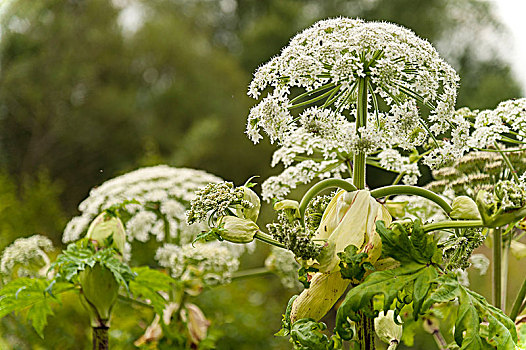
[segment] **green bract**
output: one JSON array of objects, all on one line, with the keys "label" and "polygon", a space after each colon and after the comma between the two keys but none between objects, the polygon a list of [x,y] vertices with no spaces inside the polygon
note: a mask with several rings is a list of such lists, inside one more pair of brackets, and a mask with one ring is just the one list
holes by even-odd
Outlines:
[{"label": "green bract", "polygon": [[464,196],[459,196],[454,199],[452,205],[452,210],[449,215],[452,219],[470,220],[471,219],[476,220],[481,218],[477,205],[470,197]]},{"label": "green bract", "polygon": [[117,249],[120,253],[124,253],[124,248],[126,237],[125,229],[120,219],[106,212],[101,212],[91,223],[87,232],[86,237],[100,247],[106,247],[106,243],[108,239],[112,240],[111,246]]}]

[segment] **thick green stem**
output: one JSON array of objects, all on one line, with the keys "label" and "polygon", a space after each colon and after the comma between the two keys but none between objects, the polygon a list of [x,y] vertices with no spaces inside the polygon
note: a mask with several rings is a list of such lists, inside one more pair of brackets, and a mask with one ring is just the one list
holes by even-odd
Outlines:
[{"label": "thick green stem", "polygon": [[418,196],[423,197],[432,201],[438,205],[448,214],[452,211],[451,206],[441,197],[435,193],[429,190],[422,188],[414,186],[406,185],[392,185],[379,188],[371,191],[371,196],[376,198],[380,198],[389,196],[394,195],[414,195]]},{"label": "thick green stem", "polygon": [[[367,77],[365,78],[360,78],[358,82],[358,97],[357,102],[356,125],[356,132],[361,137],[360,128],[366,127],[367,119],[368,102],[367,101]],[[359,189],[365,189],[366,180],[366,153],[360,150],[354,153],[353,168],[353,184]]]},{"label": "thick green stem", "polygon": [[108,333],[109,327],[103,326],[99,326],[101,327],[92,327],[92,336],[93,338],[92,342],[93,346],[93,350],[108,350],[109,348],[109,340]]},{"label": "thick green stem", "polygon": [[[368,106],[367,95],[367,91],[368,77],[358,79],[358,94],[357,101],[356,124],[356,132],[361,137],[360,128],[366,127]],[[361,320],[357,325],[360,336],[360,350],[375,350],[374,335],[374,319],[362,315]],[[354,153],[353,164],[353,184],[358,189],[364,189],[366,186],[366,153],[360,150]]]},{"label": "thick green stem", "polygon": [[426,232],[430,232],[432,231],[449,229],[464,228],[475,228],[484,227],[483,221],[479,220],[460,220],[456,221],[445,221],[434,223],[423,225],[422,229]]},{"label": "thick green stem", "polygon": [[501,257],[502,249],[502,236],[500,227],[493,230],[493,304],[497,307],[502,309],[501,302],[502,284],[501,286],[502,279],[501,275],[502,271]]},{"label": "thick green stem", "polygon": [[511,242],[511,234],[506,235],[508,236],[502,238],[501,265],[502,263],[501,270],[501,299],[500,303],[501,307],[501,310],[506,311],[507,297],[508,276],[509,260],[509,254]]},{"label": "thick green stem", "polygon": [[510,319],[514,321],[522,310],[524,304],[523,303],[526,297],[526,279],[525,279],[517,295],[513,305],[512,308],[510,315]]},{"label": "thick green stem", "polygon": [[363,313],[360,321],[357,325],[359,334],[360,350],[375,350],[374,333],[374,318],[366,317]]},{"label": "thick green stem", "polygon": [[300,214],[303,219],[305,210],[312,199],[318,194],[324,190],[331,188],[340,188],[345,190],[349,192],[356,190],[356,187],[348,181],[341,179],[326,179],[317,183],[313,186],[306,192],[301,200],[299,207]]}]

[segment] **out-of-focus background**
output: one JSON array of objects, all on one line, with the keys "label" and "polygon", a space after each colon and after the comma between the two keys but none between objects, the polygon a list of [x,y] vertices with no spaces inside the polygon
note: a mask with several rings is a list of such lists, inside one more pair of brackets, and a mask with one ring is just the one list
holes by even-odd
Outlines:
[{"label": "out-of-focus background", "polygon": [[[60,247],[62,230],[90,189],[108,179],[142,166],[162,164],[203,169],[240,185],[254,174],[265,178],[280,171],[269,167],[272,146],[265,141],[255,146],[244,136],[245,120],[253,101],[245,95],[254,69],[280,51],[295,33],[320,19],[341,16],[396,22],[411,29],[431,42],[462,77],[457,107],[468,106],[473,109],[494,108],[500,101],[525,95],[511,69],[508,56],[513,44],[509,30],[495,10],[495,3],[475,0],[115,0],[2,0],[0,11],[0,250],[16,238],[37,233],[46,234]],[[199,300],[206,314],[217,321],[211,328],[219,336],[218,349],[288,349],[287,340],[273,338],[288,299],[294,292],[281,287],[277,278],[270,276],[263,279],[244,280],[203,294]],[[71,307],[57,312],[46,329],[44,341],[21,319],[7,318],[0,323],[2,337],[8,345],[10,337],[18,341],[8,349],[76,349],[82,344],[90,345],[81,305],[71,300]],[[129,349],[143,330],[132,316],[111,334],[115,348]],[[264,251],[244,258],[247,267],[260,266],[265,256]],[[475,277],[471,284],[487,296],[488,277]],[[421,334],[416,341],[417,349],[429,349],[433,339]],[[510,293],[518,287],[511,283]]]}]

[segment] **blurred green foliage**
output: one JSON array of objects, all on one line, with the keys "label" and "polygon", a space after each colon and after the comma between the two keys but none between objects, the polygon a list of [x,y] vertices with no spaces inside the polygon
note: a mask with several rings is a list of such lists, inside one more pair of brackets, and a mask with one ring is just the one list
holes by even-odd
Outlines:
[{"label": "blurred green foliage", "polygon": [[[19,236],[42,233],[59,243],[62,227],[91,188],[110,178],[138,167],[162,163],[203,169],[240,184],[253,175],[267,176],[279,170],[269,168],[271,147],[266,141],[256,147],[244,135],[245,120],[252,102],[245,95],[253,70],[279,52],[295,33],[318,20],[331,16],[361,17],[368,20],[386,20],[404,25],[435,44],[444,57],[456,68],[462,78],[458,106],[468,105],[472,108],[493,108],[499,101],[521,95],[519,87],[499,52],[499,41],[506,41],[506,31],[492,10],[490,2],[479,0],[216,0],[14,0],[0,5],[0,170],[0,249]],[[287,340],[270,337],[279,328],[280,316],[292,292],[282,289],[276,277],[262,279],[246,280],[206,292],[199,297],[198,303],[215,323],[210,330],[219,337],[218,349],[289,349]],[[44,342],[19,318],[7,318],[1,321],[0,349],[6,341],[15,349],[76,349],[82,344],[89,345],[88,321],[77,301],[67,300],[47,327]],[[124,305],[118,305],[111,335],[114,348],[130,349],[153,317],[149,312]],[[423,350],[432,346],[432,337],[419,331],[416,342]],[[250,266],[262,265],[262,256],[247,257]],[[142,261],[148,261],[151,251],[144,254]]]},{"label": "blurred green foliage", "polygon": [[2,171],[0,174],[0,252],[15,239],[22,236],[28,236],[34,234],[42,234],[47,236],[53,240],[54,244],[60,244],[63,227],[67,221],[66,215],[64,213],[59,198],[62,193],[62,188],[57,182],[53,182],[48,175],[44,172],[39,173],[35,178],[26,177],[19,186],[13,177]]}]

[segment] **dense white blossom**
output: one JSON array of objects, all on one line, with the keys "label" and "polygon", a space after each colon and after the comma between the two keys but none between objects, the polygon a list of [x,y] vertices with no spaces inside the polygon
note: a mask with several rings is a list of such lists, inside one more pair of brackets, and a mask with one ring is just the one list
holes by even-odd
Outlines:
[{"label": "dense white blossom", "polygon": [[182,244],[190,242],[193,238],[203,227],[199,225],[188,226],[185,221],[185,211],[190,202],[194,197],[194,192],[201,187],[211,182],[215,183],[221,181],[220,178],[199,170],[170,167],[163,165],[152,167],[142,168],[107,181],[101,185],[92,189],[89,196],[79,206],[79,210],[82,214],[72,219],[67,225],[63,235],[63,242],[69,242],[79,239],[87,229],[92,219],[102,211],[125,201],[135,200],[139,204],[128,204],[125,208],[127,215],[125,224],[128,242],[136,240],[142,242],[148,241],[152,235],[159,243],[168,240]]},{"label": "dense white blossom", "polygon": [[409,185],[416,185],[417,181],[421,174],[417,162],[411,162],[409,157],[405,157],[400,154],[397,150],[392,149],[388,149],[383,151],[378,155],[380,166],[388,170],[396,172],[403,174],[402,182]]},{"label": "dense white blossom", "polygon": [[[263,198],[281,197],[297,184],[308,182],[318,177],[317,172],[328,173],[318,165],[321,161],[330,162],[332,174],[338,174],[346,167],[341,165],[351,160],[353,153],[360,152],[367,154],[398,148],[409,151],[429,143],[433,144],[435,149],[423,157],[426,164],[433,167],[460,156],[466,151],[469,122],[460,114],[454,114],[458,77],[453,68],[441,59],[436,51],[428,42],[417,37],[412,31],[391,23],[367,22],[358,19],[336,18],[321,21],[293,37],[280,54],[258,68],[249,87],[249,95],[258,99],[263,90],[270,88],[270,92],[249,113],[246,132],[255,144],[261,139],[261,128],[280,148],[274,153],[272,165],[283,163],[286,171],[264,184]],[[358,83],[363,77],[366,81],[368,116],[366,123],[357,130],[354,122],[358,103]],[[412,175],[407,175],[405,181],[415,183],[418,171],[412,164]],[[431,111],[428,117],[421,115],[421,105]],[[305,90],[297,96],[298,88]],[[316,165],[309,171],[305,170],[312,165]],[[313,159],[316,163],[304,163]]]},{"label": "dense white blossom", "polygon": [[50,261],[46,252],[53,250],[53,245],[50,239],[41,235],[34,235],[27,238],[18,238],[10,245],[4,249],[0,262],[0,272],[5,279],[9,279],[15,271],[18,277],[29,276],[44,275],[49,267]]},{"label": "dense white blossom", "polygon": [[203,244],[196,243],[194,247],[191,243],[180,246],[172,244],[166,244],[157,250],[156,259],[160,265],[170,270],[172,277],[182,281],[190,281],[199,280],[208,286],[213,286],[230,282],[233,272],[237,270],[239,266],[239,259],[240,250],[233,249],[229,249],[230,245],[216,242]]},{"label": "dense white blossom", "polygon": [[526,134],[526,98],[520,98],[522,99],[510,100],[502,102],[493,110],[474,111],[470,114],[475,115],[474,119],[474,131],[470,137],[468,143],[470,147],[485,148],[493,146],[496,141],[505,141],[504,134],[514,133],[518,141],[523,141]]},{"label": "dense white blossom", "polygon": [[200,286],[205,285],[209,286],[229,282],[232,273],[239,268],[239,256],[247,250],[254,249],[254,244],[243,245],[224,243],[220,245],[216,242],[192,245],[191,243],[200,231],[207,230],[206,223],[186,224],[186,212],[195,196],[195,192],[211,183],[222,183],[222,179],[200,170],[177,168],[161,165],[153,167],[142,168],[112,179],[91,190],[90,195],[78,206],[82,214],[74,218],[68,223],[63,236],[63,241],[68,242],[80,239],[95,216],[102,211],[127,201],[135,201],[124,206],[122,218],[126,229],[127,239],[124,256],[127,261],[131,258],[131,241],[146,242],[153,237],[161,244],[156,253],[155,257],[160,266],[170,269],[172,276],[191,285]]}]

